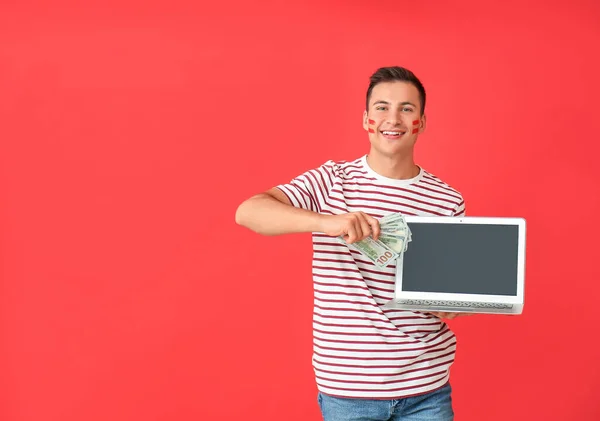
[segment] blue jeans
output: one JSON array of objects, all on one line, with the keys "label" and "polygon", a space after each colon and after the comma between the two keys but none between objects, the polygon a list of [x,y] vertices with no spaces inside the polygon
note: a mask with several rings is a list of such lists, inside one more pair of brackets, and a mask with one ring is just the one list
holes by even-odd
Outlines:
[{"label": "blue jeans", "polygon": [[322,393],[318,393],[318,401],[324,421],[452,421],[454,417],[451,398],[451,387],[449,383],[441,388],[425,394],[401,399],[387,400],[376,400],[333,397]]}]

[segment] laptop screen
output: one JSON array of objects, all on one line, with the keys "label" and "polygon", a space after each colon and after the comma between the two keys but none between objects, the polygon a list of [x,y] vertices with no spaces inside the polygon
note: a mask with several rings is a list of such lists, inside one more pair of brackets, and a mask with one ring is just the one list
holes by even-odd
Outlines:
[{"label": "laptop screen", "polygon": [[402,289],[406,291],[452,293],[483,294],[517,296],[518,246],[518,225],[499,225],[455,223],[412,223],[408,222],[413,237],[404,255],[403,264]]}]

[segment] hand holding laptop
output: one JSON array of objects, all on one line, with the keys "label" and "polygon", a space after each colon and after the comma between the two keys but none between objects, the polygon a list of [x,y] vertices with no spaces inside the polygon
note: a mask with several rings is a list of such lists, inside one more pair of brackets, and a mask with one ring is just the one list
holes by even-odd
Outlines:
[{"label": "hand holding laptop", "polygon": [[430,314],[441,319],[444,319],[451,320],[459,316],[461,316],[470,315],[474,313],[462,313],[442,312],[428,312],[428,314]]}]

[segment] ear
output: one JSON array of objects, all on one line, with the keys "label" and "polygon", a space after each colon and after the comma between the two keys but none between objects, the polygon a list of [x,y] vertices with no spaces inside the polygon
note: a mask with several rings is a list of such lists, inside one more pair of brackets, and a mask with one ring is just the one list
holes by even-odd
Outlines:
[{"label": "ear", "polygon": [[423,115],[420,119],[419,134],[423,133],[424,132],[427,125],[427,117],[424,113]]},{"label": "ear", "polygon": [[364,111],[363,116],[363,127],[365,131],[368,131],[368,115],[367,111]]}]

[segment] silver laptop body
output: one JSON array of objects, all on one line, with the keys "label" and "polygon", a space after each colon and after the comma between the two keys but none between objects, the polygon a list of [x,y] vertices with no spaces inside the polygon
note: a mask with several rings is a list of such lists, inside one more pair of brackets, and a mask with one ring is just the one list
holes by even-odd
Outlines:
[{"label": "silver laptop body", "polygon": [[525,250],[525,233],[526,223],[523,218],[478,217],[404,216],[412,234],[412,240],[408,245],[408,250],[397,259],[395,291],[395,298],[387,303],[384,307],[426,312],[458,312],[504,314],[521,314],[524,306]]}]

